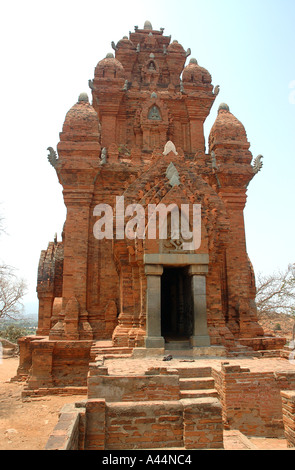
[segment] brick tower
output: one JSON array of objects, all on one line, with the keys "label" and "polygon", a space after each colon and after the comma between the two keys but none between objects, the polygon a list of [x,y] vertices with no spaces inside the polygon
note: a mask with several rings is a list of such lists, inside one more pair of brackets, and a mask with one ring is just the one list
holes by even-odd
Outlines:
[{"label": "brick tower", "polygon": [[[213,87],[210,73],[194,59],[188,59],[190,52],[164,34],[164,30],[155,31],[147,21],[142,29],[137,28],[113,46],[114,51],[98,63],[89,84],[92,94],[92,105],[86,93],[81,94],[78,101],[67,113],[56,152],[50,148],[49,160],[55,169],[63,191],[67,214],[61,242],[54,240],[41,255],[38,273],[39,323],[37,338],[23,341],[23,351],[43,351],[43,358],[52,358],[43,377],[55,368],[56,357],[78,357],[86,371],[90,347],[97,341],[112,341],[112,347],[139,348],[162,352],[169,341],[184,342],[188,348],[222,347],[229,350],[240,342],[249,347],[258,343],[267,349],[268,341],[257,321],[255,301],[255,282],[253,270],[247,254],[243,213],[248,185],[261,166],[260,157],[253,164],[245,129],[225,104],[221,104],[209,137],[209,147],[207,153],[204,134],[204,123],[219,92],[219,87]],[[117,222],[121,210],[125,218],[124,229],[129,219],[124,211],[127,206],[137,205],[144,209],[146,230],[149,224],[148,207],[157,205],[196,206],[201,207],[200,241],[196,249],[184,249],[184,240],[167,235],[167,239],[143,237],[131,239]],[[93,228],[99,219],[96,207],[103,203],[112,209],[112,238],[97,239]],[[35,366],[35,378],[39,369]]]}]

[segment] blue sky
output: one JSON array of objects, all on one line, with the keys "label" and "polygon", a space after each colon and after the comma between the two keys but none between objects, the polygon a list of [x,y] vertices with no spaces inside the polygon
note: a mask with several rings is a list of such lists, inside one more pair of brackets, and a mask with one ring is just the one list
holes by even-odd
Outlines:
[{"label": "blue sky", "polygon": [[295,0],[222,0],[193,1],[187,0],[112,1],[108,3],[91,0],[77,1],[62,0],[49,2],[12,0],[1,4],[0,11],[3,22],[0,33],[2,73],[0,78],[2,94],[0,192],[0,212],[5,218],[7,234],[0,239],[0,258],[18,269],[18,275],[27,279],[29,290],[25,300],[27,314],[37,311],[35,288],[40,253],[57,232],[59,238],[66,215],[60,186],[53,168],[47,162],[47,146],[56,147],[66,113],[76,101],[81,91],[89,92],[87,80],[93,78],[95,65],[111,50],[111,41],[117,42],[137,25],[141,28],[147,19],[152,22],[154,29],[165,28],[165,33],[180,42],[185,49],[191,47],[193,57],[212,74],[213,85],[220,84],[221,91],[205,124],[205,134],[207,138],[221,102],[227,102],[232,113],[245,125],[254,158],[261,153],[264,157],[264,168],[249,185],[245,217],[248,252],[256,272],[266,273],[285,268],[288,264],[295,261],[294,181],[295,175],[295,35],[294,30]]}]

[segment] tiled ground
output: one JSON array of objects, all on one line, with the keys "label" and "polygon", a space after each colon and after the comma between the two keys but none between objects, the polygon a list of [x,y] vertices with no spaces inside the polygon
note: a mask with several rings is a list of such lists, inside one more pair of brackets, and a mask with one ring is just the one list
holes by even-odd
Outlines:
[{"label": "tiled ground", "polygon": [[109,374],[120,375],[144,373],[149,367],[165,367],[169,368],[186,367],[206,367],[210,366],[217,369],[221,369],[221,363],[226,362],[234,365],[236,364],[242,367],[249,368],[251,372],[256,372],[283,371],[290,370],[295,371],[295,364],[285,359],[277,358],[251,358],[241,357],[233,359],[225,358],[205,358],[207,359],[197,358],[193,360],[180,357],[175,357],[170,361],[163,361],[163,358],[144,357],[146,358],[136,358],[106,359],[104,364],[109,370]]},{"label": "tiled ground", "polygon": [[260,451],[268,450],[287,450],[287,444],[285,439],[277,439],[255,438],[248,438],[244,435],[238,431],[235,430],[231,431],[224,431],[224,450],[262,450]]}]

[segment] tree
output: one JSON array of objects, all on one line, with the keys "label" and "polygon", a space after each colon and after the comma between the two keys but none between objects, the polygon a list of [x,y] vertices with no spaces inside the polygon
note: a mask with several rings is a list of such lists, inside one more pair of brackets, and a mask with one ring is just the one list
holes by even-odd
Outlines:
[{"label": "tree", "polygon": [[27,288],[25,281],[22,279],[17,278],[12,267],[3,264],[0,268],[0,319],[9,318],[15,320],[19,318],[23,308],[22,299],[26,292]]},{"label": "tree", "polygon": [[10,324],[0,331],[0,337],[6,339],[11,342],[16,344],[19,338],[27,335],[27,331],[25,328],[17,326],[13,324]]},{"label": "tree", "polygon": [[256,285],[257,289],[256,300],[257,310],[260,315],[273,313],[295,315],[295,263],[289,265],[285,271],[278,271],[269,275],[258,275]]},{"label": "tree", "polygon": [[[9,318],[14,320],[20,317],[22,310],[23,306],[21,302],[24,295],[25,295],[27,288],[25,281],[16,277],[15,273],[15,269],[5,264],[0,263],[0,319]],[[0,214],[0,236],[5,231],[3,222],[3,218]]]}]

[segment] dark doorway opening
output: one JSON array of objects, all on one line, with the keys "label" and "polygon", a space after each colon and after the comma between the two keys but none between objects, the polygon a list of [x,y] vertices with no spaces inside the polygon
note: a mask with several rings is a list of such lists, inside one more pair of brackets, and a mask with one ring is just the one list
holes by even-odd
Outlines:
[{"label": "dark doorway opening", "polygon": [[193,329],[192,301],[191,286],[191,279],[187,274],[186,268],[164,268],[163,274],[161,280],[161,334],[165,339],[166,342],[176,340],[176,341],[187,340],[192,335]]}]

